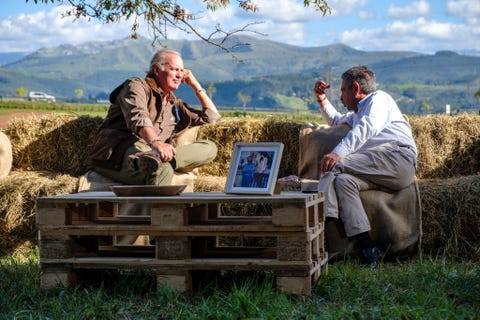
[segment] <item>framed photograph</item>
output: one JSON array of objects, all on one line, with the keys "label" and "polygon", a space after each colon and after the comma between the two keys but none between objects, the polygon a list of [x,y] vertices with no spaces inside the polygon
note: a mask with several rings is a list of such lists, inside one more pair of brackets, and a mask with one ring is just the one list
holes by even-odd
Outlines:
[{"label": "framed photograph", "polygon": [[224,191],[225,193],[250,194],[268,194],[272,195],[274,191],[284,146],[283,143],[273,142],[245,143],[238,142],[234,146],[227,179]]}]

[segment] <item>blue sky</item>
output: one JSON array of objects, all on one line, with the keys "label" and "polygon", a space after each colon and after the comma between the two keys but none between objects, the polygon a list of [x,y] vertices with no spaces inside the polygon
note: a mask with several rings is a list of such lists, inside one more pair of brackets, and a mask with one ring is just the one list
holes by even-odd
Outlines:
[{"label": "blue sky", "polygon": [[[209,34],[218,23],[226,30],[231,30],[252,22],[262,22],[249,27],[257,32],[250,34],[261,38],[304,47],[321,46],[337,43],[342,43],[359,50],[372,51],[390,50],[395,51],[413,51],[427,53],[434,53],[440,50],[464,51],[475,50],[480,54],[480,0],[396,0],[392,1],[376,0],[331,0],[327,1],[333,9],[331,16],[323,16],[312,8],[304,8],[302,0],[253,0],[260,10],[254,14],[245,12],[236,7],[236,0],[225,10],[221,9],[213,13],[205,10],[201,0],[178,1],[195,15],[196,20],[192,22],[199,31]],[[95,21],[72,20],[60,17],[67,7],[61,7],[56,4],[36,4],[31,0],[3,0],[0,7],[0,52],[33,51],[43,47],[53,47],[63,44],[77,44],[94,40],[113,40],[129,37],[131,24],[128,20],[120,23],[103,25]],[[195,39],[195,37],[171,28],[167,33],[170,39]],[[141,24],[140,34],[146,37],[150,36],[146,24]]]}]

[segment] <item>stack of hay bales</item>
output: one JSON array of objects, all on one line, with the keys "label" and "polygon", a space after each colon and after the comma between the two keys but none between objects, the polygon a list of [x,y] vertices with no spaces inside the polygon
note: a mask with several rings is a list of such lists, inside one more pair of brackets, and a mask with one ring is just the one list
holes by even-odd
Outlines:
[{"label": "stack of hay bales", "polygon": [[[413,116],[409,119],[419,151],[417,176],[419,183],[422,204],[424,233],[422,247],[425,253],[444,253],[455,257],[480,259],[480,220],[478,213],[480,194],[480,117],[475,115],[465,115],[451,116],[433,115],[429,116]],[[11,140],[13,157],[13,171],[0,181],[0,248],[10,248],[17,237],[35,239],[34,205],[37,196],[69,193],[76,191],[79,176],[86,172],[83,162],[87,154],[95,132],[102,119],[98,118],[60,114],[52,114],[47,116],[13,120],[4,132]],[[299,140],[299,134],[302,123],[275,120],[270,118],[260,120],[256,119],[241,118],[237,119],[227,119],[218,123],[206,125],[200,128],[198,138],[212,140],[218,145],[219,151],[216,161],[198,170],[199,176],[195,183],[195,191],[223,191],[235,142],[258,142],[269,141],[282,142],[285,147],[279,171],[279,178],[297,174]]]},{"label": "stack of hay bales", "polygon": [[64,114],[51,114],[44,117],[33,116],[29,118],[13,119],[4,132],[11,142],[13,158],[12,171],[9,175],[0,180],[0,251],[7,250],[12,250],[26,242],[35,243],[36,239],[35,216],[35,201],[38,196],[44,196],[71,193],[77,190],[78,177],[86,170],[82,163],[88,151],[88,147],[97,127],[101,123],[101,118],[83,117]]},{"label": "stack of hay bales", "polygon": [[439,115],[417,116],[411,117],[410,121],[414,137],[419,151],[417,176],[419,180],[419,184],[423,216],[423,231],[422,248],[427,253],[445,253],[450,256],[480,260],[480,116],[473,114],[463,114],[458,116]]}]

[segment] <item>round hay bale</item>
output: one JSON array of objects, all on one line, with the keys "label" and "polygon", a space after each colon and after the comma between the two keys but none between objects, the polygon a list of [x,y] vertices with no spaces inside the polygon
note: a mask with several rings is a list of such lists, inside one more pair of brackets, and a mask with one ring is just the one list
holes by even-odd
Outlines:
[{"label": "round hay bale", "polygon": [[2,132],[0,132],[0,178],[6,177],[10,172],[11,171],[13,158],[12,151],[12,146],[10,140],[7,135]]}]

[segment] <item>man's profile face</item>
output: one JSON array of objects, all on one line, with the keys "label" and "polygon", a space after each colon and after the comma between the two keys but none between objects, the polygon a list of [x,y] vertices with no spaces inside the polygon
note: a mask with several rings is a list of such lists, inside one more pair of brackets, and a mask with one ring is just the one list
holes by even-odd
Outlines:
[{"label": "man's profile face", "polygon": [[341,100],[342,102],[348,110],[353,111],[357,111],[358,104],[358,100],[356,99],[355,98],[355,87],[353,86],[349,86],[344,79],[343,81],[342,79],[341,90]]},{"label": "man's profile face", "polygon": [[163,71],[160,67],[155,75],[156,75],[155,79],[164,92],[169,92],[177,90],[180,85],[183,81],[184,71],[183,63],[182,59],[178,56],[173,54],[168,54],[166,57],[166,61],[163,65]]}]

